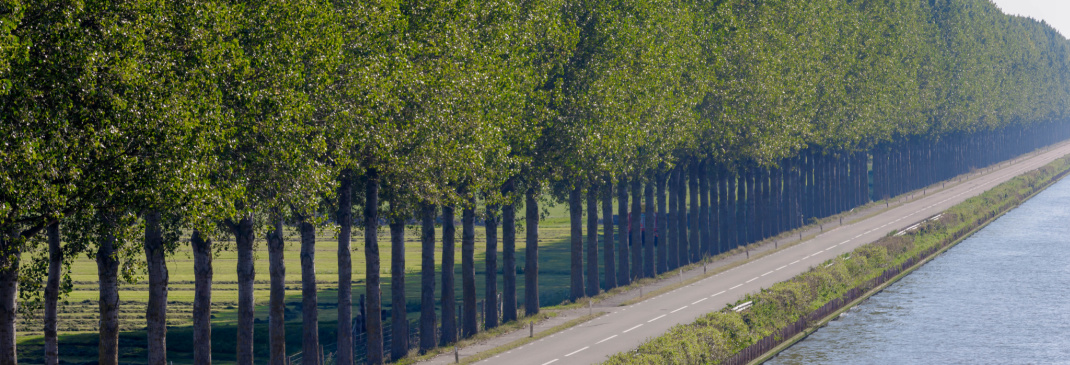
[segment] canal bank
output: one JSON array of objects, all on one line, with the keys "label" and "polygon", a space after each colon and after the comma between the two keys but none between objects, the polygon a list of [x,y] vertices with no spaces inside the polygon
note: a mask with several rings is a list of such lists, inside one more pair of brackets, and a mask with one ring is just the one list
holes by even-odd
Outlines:
[{"label": "canal bank", "polygon": [[840,311],[857,303],[857,299],[869,296],[913,270],[926,260],[953,245],[1062,177],[1068,167],[1067,159],[1063,158],[1040,169],[1026,173],[947,210],[948,214],[920,225],[903,235],[886,237],[887,242],[862,246],[818,265],[790,280],[781,282],[730,305],[726,309],[745,302],[752,302],[752,308],[741,312],[727,310],[706,314],[694,323],[675,327],[665,335],[645,343],[635,350],[613,356],[608,363],[652,363],[656,361],[741,363],[767,358],[794,341],[803,338]]},{"label": "canal bank", "polygon": [[[979,231],[1064,178],[1070,171],[1070,157],[1064,157],[1042,168],[1018,177],[959,205],[937,216],[926,219],[914,226],[917,231],[922,232],[914,240],[923,240],[927,238],[940,237],[941,243],[928,249],[923,253],[904,262],[898,270],[888,272],[866,284],[854,288],[837,301],[830,302],[835,310],[828,310],[796,334],[769,349],[758,350],[752,359],[743,359],[743,352],[737,355],[739,359],[731,358],[725,364],[761,364],[778,355],[822,328],[859,304],[911,274],[948,250],[971,237]],[[983,200],[987,203],[997,202],[998,208],[987,212],[977,210],[976,222],[960,228],[946,237],[942,237],[940,232],[923,233],[947,214],[963,214],[968,208],[979,205],[976,200]],[[901,237],[905,232],[899,232],[890,237]],[[1023,190],[1028,192],[1023,196]]]},{"label": "canal bank", "polygon": [[995,220],[908,276],[896,282],[794,346],[781,353],[768,363],[779,365],[822,363],[1063,363],[1070,357],[1070,315],[1065,310],[1070,304],[1066,283],[1070,281],[1070,224],[1070,181],[1064,178]]}]

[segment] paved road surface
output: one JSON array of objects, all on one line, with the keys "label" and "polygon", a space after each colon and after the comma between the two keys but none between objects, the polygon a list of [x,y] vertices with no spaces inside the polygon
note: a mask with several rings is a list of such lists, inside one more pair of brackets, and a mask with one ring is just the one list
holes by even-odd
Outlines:
[{"label": "paved road surface", "polygon": [[787,280],[822,262],[883,237],[892,229],[902,229],[928,218],[1016,176],[1039,167],[1070,153],[1070,144],[1063,144],[1035,155],[1021,157],[1011,164],[1004,163],[1001,167],[970,175],[968,180],[953,184],[877,215],[827,231],[811,239],[687,286],[630,306],[613,308],[610,313],[584,324],[485,360],[481,364],[586,364],[599,363],[616,353],[636,348],[648,339],[659,336],[675,325],[693,322],[703,314],[721,309],[728,303],[734,303],[749,293],[755,293],[778,282]]}]

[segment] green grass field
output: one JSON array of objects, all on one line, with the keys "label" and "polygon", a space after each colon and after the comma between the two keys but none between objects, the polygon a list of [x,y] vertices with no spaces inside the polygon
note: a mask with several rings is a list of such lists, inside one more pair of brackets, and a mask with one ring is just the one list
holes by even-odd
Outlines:
[{"label": "green grass field", "polygon": [[[72,363],[95,361],[97,348],[97,278],[95,261],[84,257],[75,262],[71,270],[74,290],[59,307],[60,354],[62,359]],[[192,253],[187,242],[167,260],[170,279],[168,304],[168,359],[176,364],[192,363],[191,315],[194,283]],[[569,290],[569,251],[567,205],[561,204],[547,208],[547,215],[540,223],[540,301],[546,307],[566,301]],[[236,252],[230,249],[219,252],[214,261],[213,300],[213,359],[225,363],[234,361],[237,294]],[[335,341],[337,281],[337,239],[334,227],[324,227],[317,232],[316,259],[321,340],[325,345]],[[145,363],[145,310],[148,297],[147,282],[143,276],[140,282],[122,284],[120,290],[122,363]],[[301,342],[299,240],[296,231],[290,230],[286,238],[286,270],[287,308],[293,310],[293,317],[287,316],[287,350],[291,353],[300,352]],[[420,255],[419,226],[411,226],[406,230],[406,298],[410,321],[418,320],[420,304]],[[21,317],[19,321],[19,360],[24,363],[40,363],[43,355],[42,321],[39,313],[33,317]],[[267,251],[262,232],[258,238],[255,257],[256,277],[255,288],[257,320],[267,320],[268,313],[269,284]],[[362,231],[353,234],[353,272],[354,313],[358,313],[357,303],[360,294],[364,294],[365,262]],[[391,251],[387,227],[381,227],[380,244],[384,307],[390,309],[390,273]],[[483,300],[485,257],[485,228],[479,225],[476,230],[476,267],[478,296]],[[523,232],[517,232],[518,299],[522,304],[524,289],[523,271],[525,261]],[[255,332],[257,358],[267,361],[267,323],[260,323]],[[456,298],[461,298],[460,226],[458,224],[456,250]],[[501,290],[501,244],[499,240],[499,290]],[[436,290],[441,287],[440,274],[436,274]],[[436,266],[441,263],[441,249],[436,254]],[[441,246],[441,230],[439,226],[437,242]],[[216,243],[232,247],[233,241]]]}]

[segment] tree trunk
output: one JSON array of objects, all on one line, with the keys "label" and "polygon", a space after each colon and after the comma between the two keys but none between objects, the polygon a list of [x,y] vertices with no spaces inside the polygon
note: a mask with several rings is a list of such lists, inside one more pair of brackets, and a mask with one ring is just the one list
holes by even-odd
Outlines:
[{"label": "tree trunk", "polygon": [[98,363],[106,365],[118,365],[119,306],[118,283],[118,273],[119,263],[115,249],[114,223],[108,218],[104,218],[102,224],[105,224],[104,235],[101,239],[96,256],[98,272],[98,285],[100,322],[99,329]]},{"label": "tree trunk", "polygon": [[[655,211],[654,189],[655,181],[649,181],[645,184],[644,193],[644,214],[643,257],[643,271],[644,277],[655,277],[654,257],[655,235],[656,232],[655,223],[658,218]],[[656,181],[656,173],[652,173],[650,177]]]},{"label": "tree trunk", "polygon": [[352,189],[353,179],[351,170],[347,169],[340,174],[340,184],[338,190],[338,208],[336,220],[339,225],[337,254],[338,270],[337,325],[337,351],[335,355],[338,364],[353,364],[352,295],[352,271],[351,246],[353,220],[352,213]]},{"label": "tree trunk", "polygon": [[485,224],[486,237],[485,272],[485,299],[484,328],[491,329],[498,326],[498,299],[497,276],[498,266],[497,262],[498,250],[498,209],[497,205],[487,205],[486,210],[487,216]]},{"label": "tree trunk", "polygon": [[269,253],[269,272],[270,280],[269,313],[270,317],[269,330],[269,364],[274,365],[287,365],[285,323],[285,272],[283,228],[283,223],[278,212],[272,214],[273,228],[268,234],[267,241]]},{"label": "tree trunk", "polygon": [[436,313],[435,308],[435,264],[434,260],[435,246],[435,223],[436,209],[435,205],[424,203],[422,207],[421,216],[421,225],[422,229],[421,236],[421,306],[420,329],[420,352],[424,353],[436,347],[435,334]]},{"label": "tree trunk", "polygon": [[679,167],[677,166],[670,170],[667,184],[668,188],[668,204],[667,227],[664,234],[666,238],[666,256],[667,266],[669,270],[676,269],[679,265],[679,261],[677,245],[678,245],[677,239],[679,226],[678,220],[680,219],[679,204],[678,182],[679,176]]},{"label": "tree trunk", "polygon": [[475,205],[474,197],[469,199],[462,212],[462,307],[463,311],[462,324],[462,334],[464,338],[472,337],[478,332],[476,287],[474,256],[475,250],[475,232],[474,223],[475,215],[474,211]]},{"label": "tree trunk", "polygon": [[16,342],[16,322],[19,268],[21,253],[21,248],[17,243],[17,233],[11,232],[0,232],[0,365],[17,365]]},{"label": "tree trunk", "polygon": [[617,262],[619,266],[617,269],[617,285],[626,285],[630,284],[628,253],[629,247],[630,225],[630,218],[628,212],[628,185],[626,177],[621,177],[618,186],[618,215],[617,219],[618,231],[618,257]]},{"label": "tree trunk", "polygon": [[538,189],[533,188],[529,188],[525,195],[526,244],[525,285],[525,313],[529,316],[538,314],[539,310],[538,277],[538,234],[539,212],[537,200]]},{"label": "tree trunk", "polygon": [[593,297],[599,293],[598,245],[598,189],[592,184],[587,193],[587,254],[586,261],[587,265],[586,290],[586,296]]},{"label": "tree trunk", "polygon": [[721,209],[723,205],[722,194],[724,174],[721,164],[711,164],[712,172],[710,190],[710,210],[711,248],[711,255],[716,255],[722,253],[722,217],[723,215]]},{"label": "tree trunk", "polygon": [[603,288],[608,291],[616,286],[616,272],[614,264],[614,241],[615,239],[612,209],[613,205],[613,181],[606,177],[602,193],[603,229],[603,261],[605,282]]},{"label": "tree trunk", "polygon": [[693,162],[690,167],[689,180],[689,191],[690,195],[688,200],[689,204],[690,217],[689,222],[690,233],[689,237],[690,255],[691,262],[697,262],[700,260],[702,225],[700,224],[701,220],[698,182],[700,174],[699,165],[697,162]]},{"label": "tree trunk", "polygon": [[679,165],[677,175],[677,200],[678,208],[676,241],[677,251],[675,254],[677,258],[679,267],[689,264],[688,251],[688,232],[689,220],[687,206],[687,174],[686,169],[683,165]]},{"label": "tree trunk", "polygon": [[738,246],[744,246],[749,243],[747,237],[750,225],[750,221],[747,216],[749,199],[752,192],[749,183],[749,177],[750,173],[748,168],[744,167],[740,169],[739,176],[737,196],[737,208],[736,225],[738,230],[737,243]]},{"label": "tree trunk", "polygon": [[58,305],[58,299],[62,260],[62,252],[59,227],[59,222],[54,222],[47,227],[47,235],[49,247],[49,262],[47,283],[45,289],[44,337],[45,343],[45,365],[58,365],[59,361],[58,354],[58,335],[57,331]]},{"label": "tree trunk", "polygon": [[300,255],[302,279],[302,324],[303,330],[302,353],[308,355],[301,358],[304,365],[320,365],[319,353],[318,302],[318,294],[316,282],[315,261],[315,249],[316,227],[305,218],[299,224],[301,240],[301,248]]},{"label": "tree trunk", "polygon": [[657,256],[656,267],[657,273],[663,273],[668,271],[667,250],[667,237],[668,217],[666,195],[666,173],[662,164],[659,169],[656,179],[657,211],[657,227],[656,231],[657,243]]},{"label": "tree trunk", "polygon": [[[155,210],[144,215],[145,223],[144,246],[149,282],[149,298],[146,310],[148,363],[152,365],[166,365],[166,331],[168,278],[160,219],[160,213]],[[58,236],[56,244],[58,249]]]},{"label": "tree trunk", "polygon": [[503,196],[509,199],[509,203],[503,206],[502,211],[503,276],[502,313],[502,322],[505,323],[517,320],[516,263],[516,224],[515,209],[513,193],[515,192],[515,184],[514,179],[508,179],[502,189]]},{"label": "tree trunk", "polygon": [[[405,288],[405,219],[395,214],[391,219],[390,225],[391,239],[391,293],[392,297],[391,316],[392,333],[391,346],[391,357],[395,362],[407,355],[409,348],[409,334]],[[391,204],[392,209],[401,205],[395,202]]]},{"label": "tree trunk", "polygon": [[199,231],[194,230],[191,236],[191,244],[194,257],[194,270],[195,278],[194,299],[192,312],[193,326],[193,351],[195,364],[211,364],[211,296],[213,275],[211,241],[203,237]]},{"label": "tree trunk", "polygon": [[574,301],[584,296],[583,269],[583,259],[582,255],[583,247],[582,213],[582,190],[577,184],[569,193],[570,235],[570,300]]},{"label": "tree trunk", "polygon": [[763,167],[756,167],[754,175],[754,190],[755,192],[753,205],[754,211],[753,221],[755,230],[751,240],[755,242],[760,241],[765,238],[765,227],[768,221],[767,216],[765,195],[766,191],[765,187],[766,175],[766,169]]},{"label": "tree trunk", "polygon": [[718,211],[717,229],[718,243],[718,253],[723,253],[731,249],[730,239],[728,235],[731,227],[728,211],[729,203],[728,199],[729,189],[728,190],[730,176],[726,167],[722,164],[719,168],[718,199],[717,207]]},{"label": "tree trunk", "polygon": [[709,201],[709,177],[705,162],[701,162],[698,167],[699,197],[698,206],[699,204],[699,218],[698,222],[700,233],[700,243],[699,258],[710,255],[711,234],[709,222],[710,222]]},{"label": "tree trunk", "polygon": [[756,166],[751,169],[749,176],[748,187],[749,219],[751,230],[749,234],[749,239],[748,243],[753,243],[761,240],[761,194],[762,192],[759,183],[761,179],[760,175],[761,168]]},{"label": "tree trunk", "polygon": [[724,235],[726,239],[726,246],[725,250],[731,250],[738,247],[738,233],[739,229],[737,211],[738,185],[738,175],[733,171],[727,174],[726,179],[725,227],[729,228]]},{"label": "tree trunk", "polygon": [[629,215],[629,224],[630,240],[629,245],[631,258],[630,269],[628,272],[629,282],[637,280],[643,276],[642,269],[642,222],[641,218],[642,206],[642,186],[641,179],[637,177],[631,181],[631,211]]},{"label": "tree trunk", "polygon": [[253,224],[251,214],[245,214],[237,224],[232,225],[232,229],[235,236],[237,256],[238,300],[237,356],[237,364],[242,365],[253,365],[253,359],[254,305],[255,307],[254,290],[255,271],[253,260]]},{"label": "tree trunk", "polygon": [[372,168],[367,170],[367,178],[365,194],[364,220],[365,226],[366,286],[367,308],[365,319],[367,336],[366,340],[367,355],[367,364],[382,364],[384,360],[384,348],[383,341],[380,266],[380,258],[378,240],[379,202],[379,177],[377,169]]},{"label": "tree trunk", "polygon": [[441,303],[442,309],[442,329],[441,340],[443,345],[457,342],[457,318],[454,314],[456,310],[455,287],[455,227],[454,223],[455,213],[455,208],[451,206],[444,206],[442,210],[443,232],[442,231],[443,250],[441,267],[442,273]]}]

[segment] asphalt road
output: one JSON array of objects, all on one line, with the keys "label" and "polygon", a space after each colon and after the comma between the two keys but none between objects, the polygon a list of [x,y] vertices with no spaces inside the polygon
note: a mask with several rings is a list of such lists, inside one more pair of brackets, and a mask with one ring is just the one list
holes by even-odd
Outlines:
[{"label": "asphalt road", "polygon": [[703,314],[722,309],[728,303],[734,303],[749,293],[755,293],[776,283],[787,280],[818,264],[885,236],[888,232],[905,228],[939,213],[967,199],[1025,172],[1035,169],[1070,153],[1070,144],[1062,144],[1052,149],[1018,158],[1009,164],[1004,162],[1002,166],[971,175],[962,182],[948,183],[945,187],[866,219],[832,229],[808,240],[687,286],[629,306],[615,308],[608,314],[583,324],[480,362],[484,364],[590,364],[603,362],[611,355],[636,348],[648,339],[659,336],[675,325],[693,322]]}]

